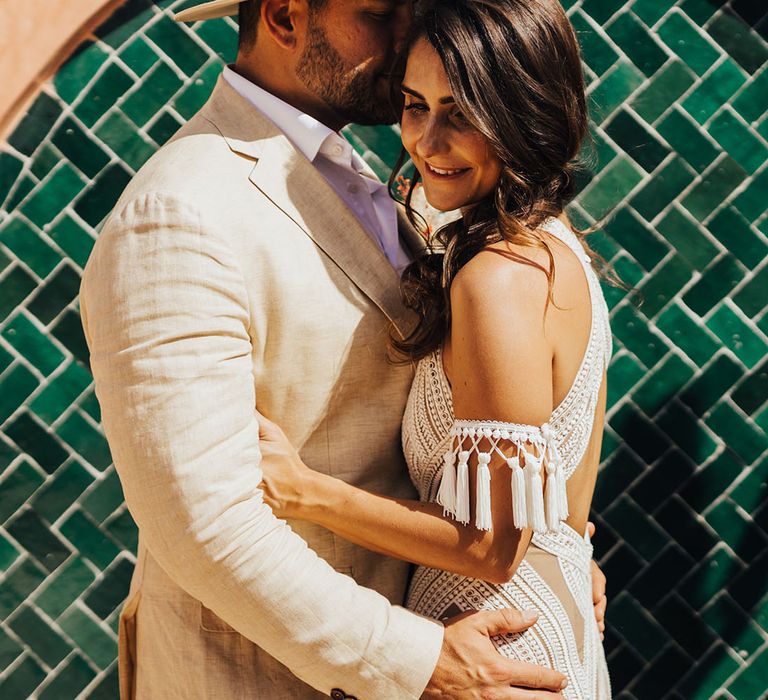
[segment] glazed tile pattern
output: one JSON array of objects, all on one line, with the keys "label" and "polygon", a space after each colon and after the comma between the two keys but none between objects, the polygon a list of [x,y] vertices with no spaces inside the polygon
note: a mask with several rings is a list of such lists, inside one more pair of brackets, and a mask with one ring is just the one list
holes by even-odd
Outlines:
[{"label": "glazed tile pattern", "polygon": [[[768,354],[768,248],[768,6],[756,0],[571,0],[566,3],[582,42],[595,123],[593,163],[571,214],[583,224],[613,214],[591,241],[634,290],[608,289],[617,349],[610,368],[610,407],[602,473],[595,499],[596,547],[610,584],[609,628],[606,641],[616,695],[623,699],[762,698],[768,687]],[[136,535],[100,428],[77,307],[78,280],[100,226],[130,176],[205,100],[225,60],[232,60],[236,44],[236,24],[225,19],[181,28],[168,14],[184,2],[130,0],[62,67],[0,151],[0,667],[0,698],[116,698],[116,620],[133,568]],[[393,129],[352,128],[346,133],[383,177],[400,148]]]}]

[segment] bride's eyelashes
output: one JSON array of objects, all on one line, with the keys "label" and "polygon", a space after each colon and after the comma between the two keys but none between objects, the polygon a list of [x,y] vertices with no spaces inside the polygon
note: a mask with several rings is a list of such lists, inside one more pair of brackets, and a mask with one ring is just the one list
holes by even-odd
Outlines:
[{"label": "bride's eyelashes", "polygon": [[[460,110],[454,109],[448,115],[449,123],[456,129],[462,130],[474,128],[473,126]],[[422,102],[410,102],[405,104],[403,108],[405,112],[412,112],[412,116],[425,114],[430,111],[428,106]]]}]

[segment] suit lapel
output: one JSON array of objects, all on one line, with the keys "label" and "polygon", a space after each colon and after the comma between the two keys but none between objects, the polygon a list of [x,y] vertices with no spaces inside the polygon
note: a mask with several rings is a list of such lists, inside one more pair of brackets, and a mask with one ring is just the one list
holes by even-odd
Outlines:
[{"label": "suit lapel", "polygon": [[367,295],[402,332],[407,322],[407,313],[400,300],[398,275],[376,243],[321,174],[291,143],[284,134],[225,82],[221,77],[204,114],[215,125],[233,151],[256,160],[249,178],[253,184],[305,232],[363,293]]}]

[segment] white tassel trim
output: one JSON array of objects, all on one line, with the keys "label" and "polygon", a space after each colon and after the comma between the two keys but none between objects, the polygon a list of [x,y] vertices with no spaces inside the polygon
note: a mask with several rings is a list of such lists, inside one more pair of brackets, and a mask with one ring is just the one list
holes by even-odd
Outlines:
[{"label": "white tassel trim", "polygon": [[488,531],[492,529],[491,498],[490,488],[491,476],[489,466],[491,455],[488,453],[479,453],[478,458],[478,466],[476,496],[476,517],[475,524],[478,529]]},{"label": "white tassel trim", "polygon": [[468,469],[469,451],[460,451],[458,457],[459,457],[456,477],[457,483],[455,507],[454,515],[457,521],[467,525],[470,520],[470,511],[469,498],[470,500]]},{"label": "white tassel trim", "polygon": [[[474,520],[477,529],[490,530],[492,526],[490,463],[494,452],[505,461],[510,470],[511,489],[514,526],[520,529],[530,528],[539,533],[559,530],[561,522],[568,518],[568,509],[565,468],[559,456],[554,432],[549,424],[545,424],[540,428],[506,423],[457,421],[452,429],[453,449],[445,453],[442,478],[436,500],[443,506],[445,514],[450,514],[459,522],[467,525],[470,521],[469,461],[473,452],[477,457],[477,482]],[[502,450],[504,442],[511,442],[518,454],[508,457]],[[491,445],[481,451],[479,445],[484,439]]]},{"label": "white tassel trim", "polygon": [[456,508],[456,478],[455,455],[452,451],[447,451],[444,455],[444,464],[441,482],[438,494],[436,499],[438,504],[442,505],[444,510],[444,515],[449,514],[454,515]]}]

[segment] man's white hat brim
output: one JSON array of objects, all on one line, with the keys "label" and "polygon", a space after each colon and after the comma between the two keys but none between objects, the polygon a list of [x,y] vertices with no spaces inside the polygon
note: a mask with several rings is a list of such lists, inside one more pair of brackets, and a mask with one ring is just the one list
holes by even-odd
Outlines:
[{"label": "man's white hat brim", "polygon": [[179,22],[193,22],[203,20],[219,18],[238,14],[238,6],[242,0],[212,0],[183,10],[174,15],[174,19]]}]

